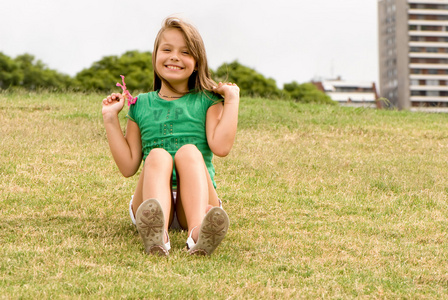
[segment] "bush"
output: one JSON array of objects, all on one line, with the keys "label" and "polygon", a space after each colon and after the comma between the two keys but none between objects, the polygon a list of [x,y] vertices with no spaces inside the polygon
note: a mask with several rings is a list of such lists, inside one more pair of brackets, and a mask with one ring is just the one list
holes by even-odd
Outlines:
[{"label": "bush", "polygon": [[284,92],[289,98],[294,100],[298,102],[307,103],[332,104],[333,105],[337,103],[331,99],[328,95],[323,92],[319,90],[311,83],[307,83],[299,84],[295,81],[288,84],[284,84]]}]

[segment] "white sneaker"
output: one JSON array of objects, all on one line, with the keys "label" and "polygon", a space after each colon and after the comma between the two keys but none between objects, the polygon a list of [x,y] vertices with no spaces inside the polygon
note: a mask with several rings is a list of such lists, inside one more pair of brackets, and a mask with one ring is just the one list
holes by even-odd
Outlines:
[{"label": "white sneaker", "polygon": [[155,199],[148,199],[141,204],[137,210],[135,218],[137,229],[143,241],[146,253],[151,254],[156,254],[164,256],[167,256],[170,249],[170,242],[168,236],[168,242],[164,244],[164,235],[169,235],[164,229],[164,214],[159,202]]},{"label": "white sneaker", "polygon": [[133,196],[132,194],[131,199],[129,203],[129,210],[130,216],[132,223],[132,224],[136,226],[136,222],[135,217],[133,211],[132,204],[133,206],[133,200],[134,194]]}]

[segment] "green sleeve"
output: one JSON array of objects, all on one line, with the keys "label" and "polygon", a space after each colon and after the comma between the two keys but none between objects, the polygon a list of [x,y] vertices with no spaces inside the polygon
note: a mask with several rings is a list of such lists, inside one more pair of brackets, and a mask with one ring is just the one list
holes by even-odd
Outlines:
[{"label": "green sleeve", "polygon": [[130,105],[128,112],[126,116],[126,118],[135,122],[137,122],[136,109],[137,104],[139,99],[141,95],[140,94],[137,98],[137,100],[134,104]]},{"label": "green sleeve", "polygon": [[205,96],[211,101],[208,101],[208,108],[216,104],[221,103],[222,103],[224,99],[223,99],[221,95],[213,93],[214,92],[205,91]]}]

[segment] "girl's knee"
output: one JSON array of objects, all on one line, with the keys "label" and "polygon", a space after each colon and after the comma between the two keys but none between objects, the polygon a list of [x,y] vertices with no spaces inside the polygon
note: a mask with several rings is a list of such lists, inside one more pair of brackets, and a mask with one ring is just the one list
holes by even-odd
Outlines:
[{"label": "girl's knee", "polygon": [[158,166],[165,166],[167,165],[172,167],[172,159],[171,154],[170,154],[165,150],[161,148],[156,148],[151,150],[145,160],[145,166],[147,165],[151,165],[151,167]]},{"label": "girl's knee", "polygon": [[203,161],[203,159],[202,154],[196,146],[191,144],[187,144],[187,145],[182,146],[177,152],[174,159],[176,163],[180,162],[191,161]]}]

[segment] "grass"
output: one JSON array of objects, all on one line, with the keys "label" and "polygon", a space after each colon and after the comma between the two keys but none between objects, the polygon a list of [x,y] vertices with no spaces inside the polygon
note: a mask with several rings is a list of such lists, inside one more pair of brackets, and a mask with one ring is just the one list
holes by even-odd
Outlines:
[{"label": "grass", "polygon": [[[125,179],[119,173],[110,155],[100,114],[102,94],[5,92],[0,92],[0,298],[170,298],[174,299],[335,298],[448,298],[448,183],[448,115],[347,108],[335,106],[302,105],[293,102],[242,98],[239,129],[234,149],[226,159],[215,159],[218,189],[231,220],[231,227],[225,240],[211,257],[189,257],[183,248],[186,238],[186,232],[171,232],[172,249],[169,259],[145,255],[138,236],[128,217],[127,206],[138,177]],[[125,121],[123,112],[120,116],[124,129]]]}]

